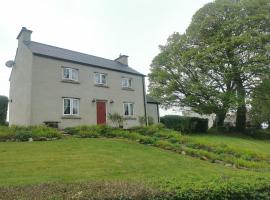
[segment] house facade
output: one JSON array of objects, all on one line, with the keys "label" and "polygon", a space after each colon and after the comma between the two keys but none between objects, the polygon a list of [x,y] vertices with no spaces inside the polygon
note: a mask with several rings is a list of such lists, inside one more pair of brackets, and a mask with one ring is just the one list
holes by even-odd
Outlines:
[{"label": "house facade", "polygon": [[31,31],[23,27],[18,36],[18,46],[13,68],[10,77],[10,86],[9,121],[10,125],[38,125],[46,123],[56,123],[59,128],[63,128],[80,125],[111,124],[108,118],[108,113],[117,113],[124,116],[126,120],[124,126],[129,127],[139,125],[138,117],[147,115],[147,103],[145,91],[144,75],[140,73],[128,66],[128,56],[122,55],[118,58],[114,60],[110,60],[61,48],[56,47],[31,41]]}]

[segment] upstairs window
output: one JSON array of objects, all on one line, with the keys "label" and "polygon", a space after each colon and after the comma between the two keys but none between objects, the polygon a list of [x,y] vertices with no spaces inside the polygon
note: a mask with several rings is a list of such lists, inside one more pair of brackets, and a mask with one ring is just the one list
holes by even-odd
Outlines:
[{"label": "upstairs window", "polygon": [[63,70],[63,79],[66,80],[78,81],[78,71],[77,69],[64,67]]},{"label": "upstairs window", "polygon": [[134,112],[134,103],[123,103],[124,111],[124,116],[133,116]]},{"label": "upstairs window", "polygon": [[132,86],[132,79],[128,78],[122,78],[122,88],[131,88]]},{"label": "upstairs window", "polygon": [[79,115],[79,99],[73,98],[63,98],[63,114],[66,115]]},{"label": "upstairs window", "polygon": [[100,73],[95,73],[94,77],[95,83],[95,84],[102,85],[106,85],[107,81],[106,80],[106,74]]}]

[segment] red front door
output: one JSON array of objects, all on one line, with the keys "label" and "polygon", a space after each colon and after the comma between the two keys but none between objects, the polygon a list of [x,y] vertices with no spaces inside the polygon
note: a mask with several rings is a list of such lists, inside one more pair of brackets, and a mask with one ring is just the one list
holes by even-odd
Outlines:
[{"label": "red front door", "polygon": [[97,107],[97,124],[106,124],[106,102],[101,101],[97,101],[96,103]]}]

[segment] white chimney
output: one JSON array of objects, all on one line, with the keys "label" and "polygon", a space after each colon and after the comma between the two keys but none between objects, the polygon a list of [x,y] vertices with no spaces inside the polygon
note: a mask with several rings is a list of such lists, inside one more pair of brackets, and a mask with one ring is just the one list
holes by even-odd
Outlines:
[{"label": "white chimney", "polygon": [[118,58],[114,60],[122,64],[127,65],[128,65],[128,56],[126,55],[122,55],[120,54]]},{"label": "white chimney", "polygon": [[21,31],[20,32],[17,37],[18,41],[21,42],[27,42],[31,41],[31,35],[32,31],[27,29],[28,28],[22,27]]}]

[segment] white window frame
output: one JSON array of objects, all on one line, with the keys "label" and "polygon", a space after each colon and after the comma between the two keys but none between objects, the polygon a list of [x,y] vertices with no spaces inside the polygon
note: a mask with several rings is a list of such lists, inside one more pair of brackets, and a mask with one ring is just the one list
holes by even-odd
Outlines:
[{"label": "white window frame", "polygon": [[[62,70],[62,76],[63,80],[65,80],[78,81],[79,79],[79,70],[74,68],[67,67],[63,67]],[[65,77],[65,70],[68,70],[68,77]]]},{"label": "white window frame", "polygon": [[[107,74],[103,73],[99,73],[98,72],[94,73],[94,83],[98,85],[107,85]],[[105,83],[102,82],[102,76],[104,76]],[[96,76],[98,76],[98,80],[97,82]]]},{"label": "white window frame", "polygon": [[[67,116],[65,115],[71,116],[69,115],[79,116],[80,104],[80,102],[78,98],[63,98],[63,115]],[[70,102],[70,107],[69,114],[65,114],[65,100],[69,100]],[[78,106],[77,111],[78,111],[75,115],[73,112],[74,105],[74,101],[77,101],[78,102]]]},{"label": "white window frame", "polygon": [[[122,88],[132,88],[132,79],[130,78],[123,77],[121,83]],[[123,84],[124,82],[122,81],[126,81],[126,82],[128,85],[127,86]]]},{"label": "white window frame", "polygon": [[[134,116],[134,103],[130,102],[124,102],[123,105],[123,115],[127,117],[130,116]],[[128,115],[125,114],[125,107],[126,103],[128,106]],[[132,111],[132,114],[130,114],[131,112],[131,104],[133,109]]]}]

